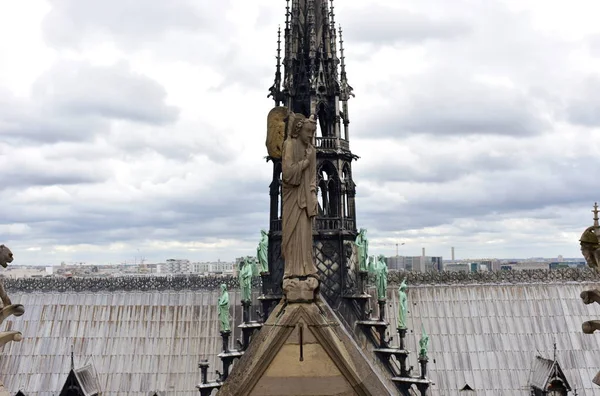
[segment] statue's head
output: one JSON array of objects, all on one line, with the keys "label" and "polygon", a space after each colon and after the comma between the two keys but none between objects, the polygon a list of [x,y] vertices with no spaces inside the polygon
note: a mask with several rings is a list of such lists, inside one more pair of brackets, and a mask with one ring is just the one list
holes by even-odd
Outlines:
[{"label": "statue's head", "polygon": [[222,293],[227,291],[227,287],[226,284],[222,284],[220,285],[221,293]]},{"label": "statue's head", "polygon": [[406,278],[404,278],[401,283],[399,287],[400,290],[402,291],[406,291],[407,289]]},{"label": "statue's head", "polygon": [[359,233],[364,236],[366,236],[367,232],[367,229],[363,228],[360,228]]},{"label": "statue's head", "polygon": [[264,237],[268,235],[267,230],[266,232],[263,228],[261,231],[261,236]]},{"label": "statue's head", "polygon": [[582,254],[586,260],[588,266],[594,268],[598,267],[598,264],[595,253],[600,247],[600,243],[596,234],[595,227],[592,226],[587,228],[582,235],[580,239],[581,250]]},{"label": "statue's head", "polygon": [[302,114],[296,114],[294,117],[294,124],[291,133],[291,138],[297,138],[307,145],[312,142],[317,126],[315,117],[312,114],[309,118],[305,118]]},{"label": "statue's head", "polygon": [[2,244],[1,246],[0,244],[0,265],[5,268],[13,261],[13,254],[9,248]]}]

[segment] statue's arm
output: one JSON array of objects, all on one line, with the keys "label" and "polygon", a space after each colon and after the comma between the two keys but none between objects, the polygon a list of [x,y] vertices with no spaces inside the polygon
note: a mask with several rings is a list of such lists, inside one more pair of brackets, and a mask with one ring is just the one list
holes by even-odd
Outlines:
[{"label": "statue's arm", "polygon": [[294,162],[293,153],[293,144],[291,139],[287,139],[284,143],[282,159],[282,178],[285,183],[291,185],[298,186],[302,181],[303,170],[308,166],[309,162],[306,158],[297,162]]}]

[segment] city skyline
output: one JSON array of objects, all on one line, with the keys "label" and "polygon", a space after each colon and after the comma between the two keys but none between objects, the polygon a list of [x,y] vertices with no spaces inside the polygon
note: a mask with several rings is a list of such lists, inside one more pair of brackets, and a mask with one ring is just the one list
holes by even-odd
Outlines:
[{"label": "city skyline", "polygon": [[[274,81],[277,27],[284,19],[285,6],[266,0],[152,2],[148,7],[131,9],[131,3],[114,1],[83,5],[78,0],[0,3],[0,145],[3,187],[0,231],[15,254],[15,265],[67,261],[108,262],[141,255],[152,261],[194,255],[203,261],[254,254],[261,228],[268,229],[270,166],[265,163],[266,116],[272,105],[267,89]],[[599,165],[598,106],[600,29],[594,17],[600,5],[583,0],[578,7],[534,1],[495,0],[479,6],[466,1],[401,2],[389,0],[365,2],[347,0],[336,5],[336,19],[343,27],[348,78],[357,96],[351,100],[351,149],[361,158],[353,164],[358,226],[367,228],[373,254],[395,255],[395,244],[404,242],[400,254],[418,255],[424,246],[429,255],[449,257],[452,245],[458,257],[578,257],[578,237],[592,222],[591,205],[600,199],[590,187],[588,174]]]}]

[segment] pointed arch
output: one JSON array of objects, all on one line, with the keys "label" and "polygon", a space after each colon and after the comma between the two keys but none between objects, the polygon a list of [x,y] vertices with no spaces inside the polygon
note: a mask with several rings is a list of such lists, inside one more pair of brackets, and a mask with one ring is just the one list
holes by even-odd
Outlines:
[{"label": "pointed arch", "polygon": [[319,206],[319,215],[325,217],[340,217],[340,204],[339,199],[340,181],[337,169],[331,161],[326,160],[321,163],[317,171],[317,181]]}]

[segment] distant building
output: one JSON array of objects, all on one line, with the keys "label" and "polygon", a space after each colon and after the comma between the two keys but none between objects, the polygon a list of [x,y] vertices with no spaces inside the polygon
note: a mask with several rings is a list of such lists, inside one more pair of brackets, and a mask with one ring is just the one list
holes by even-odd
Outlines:
[{"label": "distant building", "polygon": [[549,269],[554,270],[552,269],[571,268],[585,268],[588,264],[584,261],[586,260],[576,261],[566,261],[562,260],[561,262],[560,260],[556,262],[551,262],[547,265],[549,265]]},{"label": "distant building", "polygon": [[389,270],[402,271],[414,271],[418,272],[439,271],[443,270],[443,258],[440,256],[394,256],[385,258]]},{"label": "distant building", "polygon": [[215,262],[201,262],[193,263],[194,272],[202,274],[226,274],[230,275],[234,273],[234,262],[222,262],[219,260]]},{"label": "distant building", "polygon": [[189,260],[185,259],[167,259],[166,263],[162,263],[157,265],[157,273],[164,273],[168,274],[169,273],[173,274],[184,273],[189,273],[193,272],[193,268]]},{"label": "distant building", "polygon": [[469,272],[471,269],[469,264],[468,263],[464,263],[460,262],[462,263],[455,263],[445,264],[444,267],[444,271],[455,272]]}]

